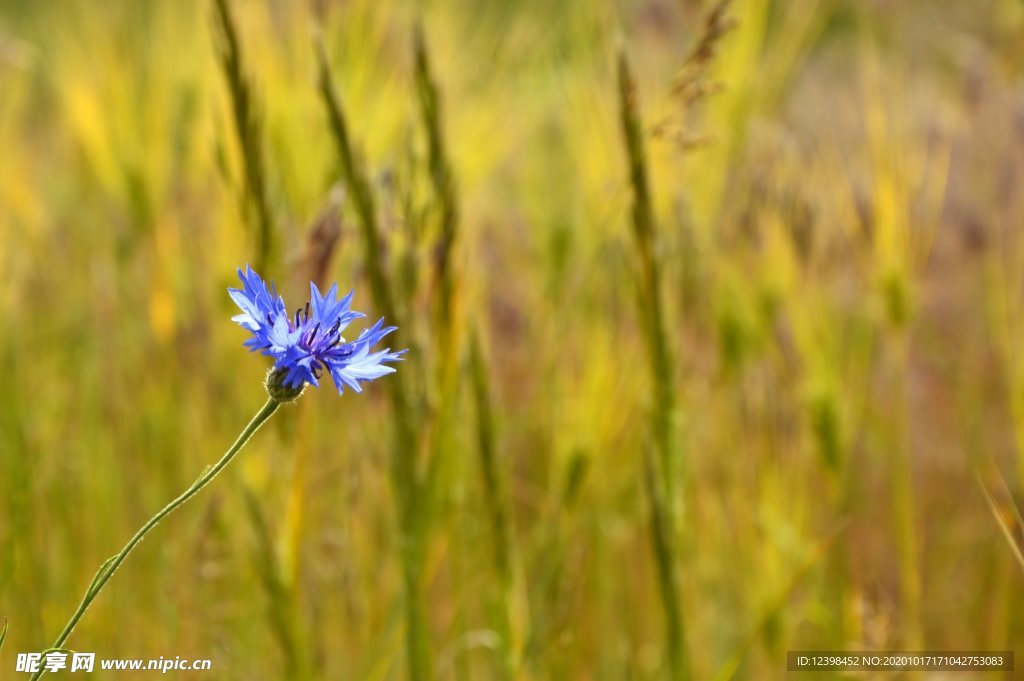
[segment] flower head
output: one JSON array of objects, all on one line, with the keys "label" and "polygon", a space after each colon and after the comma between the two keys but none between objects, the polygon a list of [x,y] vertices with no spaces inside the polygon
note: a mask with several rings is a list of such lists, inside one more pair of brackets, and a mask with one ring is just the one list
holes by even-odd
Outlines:
[{"label": "flower head", "polygon": [[242,312],[231,319],[253,334],[243,344],[253,351],[275,358],[274,371],[278,385],[298,391],[307,383],[317,386],[325,370],[329,374],[341,394],[346,386],[358,392],[362,391],[361,383],[395,372],[395,368],[384,364],[401,360],[406,350],[392,352],[389,347],[378,351],[370,350],[397,326],[383,326],[383,317],[352,341],[346,341],[341,334],[352,321],[366,315],[350,309],[353,291],[339,300],[335,283],[325,295],[312,282],[310,300],[291,316],[274,286],[270,287],[247,265],[245,271],[237,270],[243,285],[241,289],[228,289],[229,295]]}]

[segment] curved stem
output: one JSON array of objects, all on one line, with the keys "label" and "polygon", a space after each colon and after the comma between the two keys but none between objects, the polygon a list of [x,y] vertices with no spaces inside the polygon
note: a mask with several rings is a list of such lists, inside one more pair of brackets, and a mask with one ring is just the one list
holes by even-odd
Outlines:
[{"label": "curved stem", "polygon": [[[207,467],[195,482],[145,523],[128,542],[121,551],[103,564],[100,568],[77,609],[53,644],[48,650],[61,649],[95,598],[131,552],[158,523],[196,494],[214,479],[231,461],[255,433],[270,417],[277,410],[281,403],[271,397],[253,418],[219,461],[211,467]],[[39,670],[29,680],[36,681],[46,670],[41,666]]]}]

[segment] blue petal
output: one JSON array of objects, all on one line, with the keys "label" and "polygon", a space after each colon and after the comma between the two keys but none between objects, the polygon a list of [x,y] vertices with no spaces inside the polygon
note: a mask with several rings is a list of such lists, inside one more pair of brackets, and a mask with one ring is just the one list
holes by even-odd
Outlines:
[{"label": "blue petal", "polygon": [[230,297],[242,312],[231,318],[253,335],[242,343],[247,348],[273,357],[275,369],[285,372],[283,382],[290,387],[300,387],[305,383],[319,386],[317,374],[322,368],[328,370],[340,393],[346,387],[362,393],[362,384],[396,371],[388,363],[400,361],[407,350],[392,352],[390,348],[374,352],[370,351],[380,340],[395,330],[394,326],[384,327],[383,317],[370,327],[363,330],[355,341],[346,344],[340,333],[350,322],[365,315],[350,309],[354,295],[351,291],[339,300],[337,296],[338,288],[336,283],[323,295],[313,282],[310,287],[310,315],[293,325],[288,316],[283,298],[247,265],[237,273],[243,288],[228,288]]}]

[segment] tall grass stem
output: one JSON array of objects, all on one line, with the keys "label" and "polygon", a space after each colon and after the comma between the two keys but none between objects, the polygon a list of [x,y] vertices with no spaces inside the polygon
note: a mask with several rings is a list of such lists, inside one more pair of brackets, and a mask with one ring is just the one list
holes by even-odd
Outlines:
[{"label": "tall grass stem", "polygon": [[512,624],[512,590],[513,586],[511,554],[512,550],[510,521],[505,487],[497,459],[494,419],[488,371],[478,335],[474,332],[470,341],[470,361],[474,400],[476,404],[477,436],[484,500],[490,521],[493,544],[493,559],[500,585],[498,630],[501,637],[502,671],[504,678],[515,678],[518,662],[518,653],[513,641]]},{"label": "tall grass stem", "polygon": [[258,230],[257,238],[256,269],[262,272],[273,262],[275,247],[274,225],[270,210],[261,140],[261,122],[250,85],[245,75],[237,27],[229,6],[229,0],[215,0],[216,16],[219,26],[222,43],[219,47],[221,64],[230,94],[235,131],[242,154],[247,196],[255,213]]},{"label": "tall grass stem", "polygon": [[914,495],[913,466],[909,437],[909,410],[907,388],[909,377],[909,341],[905,330],[901,329],[895,345],[897,356],[896,394],[898,419],[895,449],[892,458],[893,512],[900,563],[900,576],[904,645],[906,650],[918,650],[923,644],[921,622],[921,577]]},{"label": "tall grass stem", "polygon": [[632,224],[639,261],[639,305],[643,322],[654,393],[651,411],[654,457],[646,444],[644,467],[651,512],[650,520],[660,590],[666,618],[665,652],[673,681],[689,678],[683,619],[678,596],[678,562],[676,550],[676,503],[679,499],[677,481],[681,476],[672,428],[675,399],[672,364],[664,326],[658,261],[655,249],[655,224],[635,85],[626,56],[620,52],[618,65],[621,120],[633,193]]},{"label": "tall grass stem", "polygon": [[[427,680],[433,678],[430,642],[421,586],[424,518],[419,504],[421,485],[417,467],[417,439],[403,373],[399,372],[388,381],[395,427],[390,470],[398,511],[400,538],[400,555],[405,602],[408,675],[411,681]],[[369,180],[354,151],[340,98],[334,86],[325,47],[322,41],[317,41],[320,93],[327,111],[330,128],[336,145],[343,176],[357,215],[364,242],[366,270],[375,304],[387,319],[398,320],[394,296],[383,261],[383,241],[378,222],[374,197]]]}]

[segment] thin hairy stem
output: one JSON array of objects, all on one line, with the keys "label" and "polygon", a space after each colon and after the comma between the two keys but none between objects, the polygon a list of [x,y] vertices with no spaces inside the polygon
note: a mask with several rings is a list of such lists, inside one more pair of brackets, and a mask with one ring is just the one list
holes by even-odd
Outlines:
[{"label": "thin hairy stem", "polygon": [[[195,482],[145,523],[128,542],[120,552],[103,563],[77,609],[49,650],[62,648],[87,610],[103,588],[132,551],[158,523],[189,500],[213,480],[225,468],[257,431],[279,407],[281,403],[270,398],[254,417],[219,461],[211,467],[207,467]],[[34,681],[44,673],[45,669],[41,667],[29,680]]]}]

